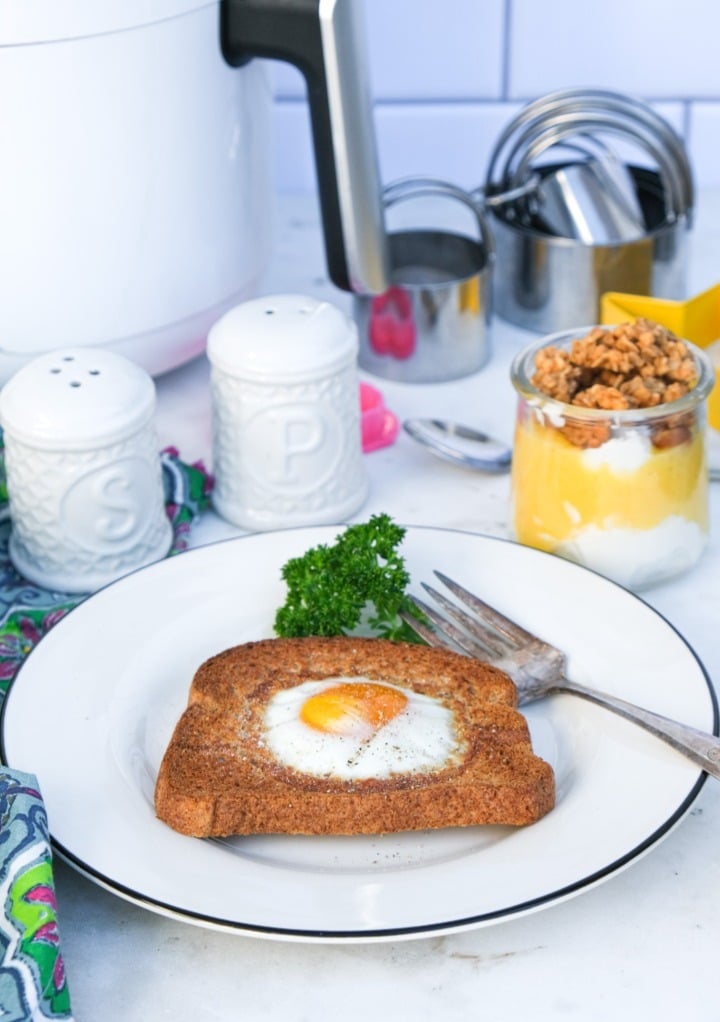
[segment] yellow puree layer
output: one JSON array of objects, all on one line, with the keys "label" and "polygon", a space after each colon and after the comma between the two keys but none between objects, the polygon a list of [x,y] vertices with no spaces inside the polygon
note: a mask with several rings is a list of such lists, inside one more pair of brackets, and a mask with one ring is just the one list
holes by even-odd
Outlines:
[{"label": "yellow puree layer", "polygon": [[676,515],[696,522],[707,530],[705,451],[702,435],[695,433],[690,441],[664,450],[654,448],[642,466],[629,472],[616,472],[606,465],[592,468],[583,463],[583,449],[571,444],[557,429],[541,424],[531,415],[516,425],[512,469],[513,518],[516,538],[520,543],[551,551],[591,524],[601,529],[621,528],[647,530],[658,525],[669,516]]}]

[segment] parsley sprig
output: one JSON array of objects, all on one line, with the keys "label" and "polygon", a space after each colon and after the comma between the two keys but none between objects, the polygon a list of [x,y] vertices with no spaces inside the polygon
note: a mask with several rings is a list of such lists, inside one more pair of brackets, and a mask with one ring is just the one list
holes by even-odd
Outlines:
[{"label": "parsley sprig", "polygon": [[348,526],[331,545],[321,544],[286,562],[282,569],[282,577],[287,585],[286,603],[276,612],[275,631],[280,637],[303,636],[327,636],[347,634],[360,629],[380,637],[418,641],[416,636],[398,616],[400,609],[412,609],[406,593],[410,578],[399,550],[406,531],[386,514],[376,514],[366,522]]}]

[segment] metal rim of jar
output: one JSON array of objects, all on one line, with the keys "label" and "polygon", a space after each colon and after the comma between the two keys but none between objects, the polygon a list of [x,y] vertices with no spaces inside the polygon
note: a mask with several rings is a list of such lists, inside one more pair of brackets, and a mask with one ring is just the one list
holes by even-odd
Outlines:
[{"label": "metal rim of jar", "polygon": [[512,362],[510,372],[511,380],[516,390],[530,405],[541,406],[548,411],[548,416],[585,422],[611,421],[618,426],[642,424],[693,410],[707,398],[715,382],[715,370],[707,354],[692,342],[683,339],[694,358],[698,371],[698,380],[694,387],[683,397],[648,408],[614,410],[589,408],[563,402],[546,394],[531,383],[531,376],[535,369],[535,360],[539,351],[549,346],[566,347],[574,340],[583,338],[593,329],[613,330],[616,326],[602,324],[564,330],[545,336],[518,352]]}]

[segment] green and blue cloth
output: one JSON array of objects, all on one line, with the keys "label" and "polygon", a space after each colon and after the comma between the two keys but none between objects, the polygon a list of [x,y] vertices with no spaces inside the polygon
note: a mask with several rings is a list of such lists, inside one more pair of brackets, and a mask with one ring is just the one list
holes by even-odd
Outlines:
[{"label": "green and blue cloth", "polygon": [[[0,1018],[5,1022],[39,1022],[46,1019],[72,1020],[70,993],[61,951],[48,822],[37,777],[0,765]],[[65,614],[87,597],[43,590],[31,584],[16,572],[7,553],[10,528],[2,440],[0,433],[0,705],[29,651]],[[166,509],[173,526],[173,541],[169,557],[187,548],[190,526],[209,504],[212,480],[202,463],[185,464],[174,447],[161,452]]]}]

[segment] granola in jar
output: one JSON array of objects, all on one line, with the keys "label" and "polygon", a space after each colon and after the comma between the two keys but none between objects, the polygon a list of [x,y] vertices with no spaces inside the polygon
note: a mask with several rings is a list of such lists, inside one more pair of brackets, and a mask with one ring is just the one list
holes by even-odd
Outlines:
[{"label": "granola in jar", "polygon": [[643,588],[687,569],[698,560],[707,538],[707,474],[704,443],[705,401],[715,377],[704,353],[647,318],[632,323],[567,332],[547,338],[516,356],[511,376],[519,396],[512,475],[512,516],[515,537],[521,542],[565,556],[632,587]]}]

